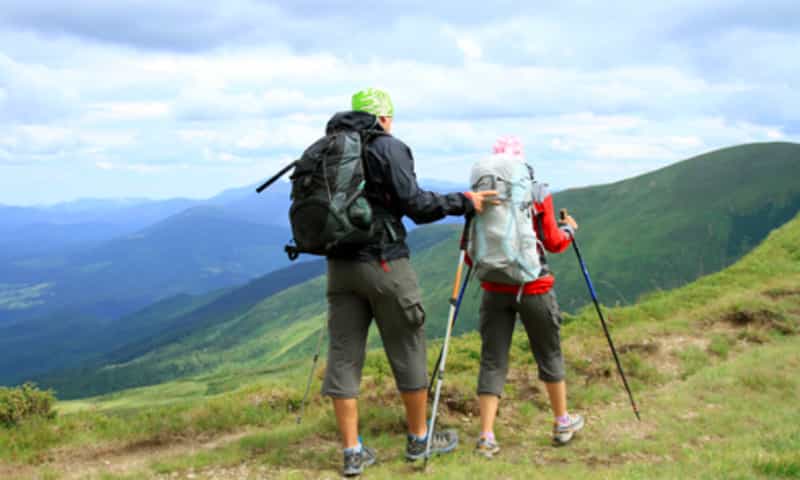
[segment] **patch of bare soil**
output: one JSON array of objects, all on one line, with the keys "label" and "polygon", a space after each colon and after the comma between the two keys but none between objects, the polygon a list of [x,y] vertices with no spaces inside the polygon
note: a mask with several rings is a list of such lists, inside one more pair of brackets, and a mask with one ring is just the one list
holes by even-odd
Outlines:
[{"label": "patch of bare soil", "polygon": [[739,311],[731,313],[725,316],[724,320],[734,326],[741,327],[751,325],[755,325],[775,330],[785,335],[789,335],[797,333],[797,328],[793,325],[786,321],[783,315],[767,310],[760,310],[756,311]]},{"label": "patch of bare soil", "polygon": [[654,341],[644,341],[646,342],[639,343],[623,344],[617,349],[618,353],[622,354],[630,352],[636,352],[644,354],[652,354],[657,353],[660,349],[660,344]]},{"label": "patch of bare soil", "polygon": [[454,389],[443,393],[442,403],[449,409],[452,414],[458,414],[465,415],[470,417],[477,416],[480,414],[478,401],[476,395],[472,392],[465,394]]},{"label": "patch of bare soil", "polygon": [[[530,402],[539,409],[549,409],[549,403],[546,393],[542,388],[542,384],[538,377],[536,367],[530,366],[525,368],[511,368],[508,375],[507,383],[514,385],[516,389],[515,401]],[[479,409],[475,414],[479,416]]]},{"label": "patch of bare soil", "polygon": [[[188,439],[174,443],[158,441],[148,441],[117,445],[96,447],[85,446],[78,449],[60,449],[52,452],[48,461],[35,468],[31,467],[20,467],[17,472],[10,472],[21,478],[39,478],[38,471],[51,471],[61,476],[57,478],[66,480],[99,478],[104,474],[125,475],[145,470],[152,462],[178,455],[189,455],[203,451],[214,449],[226,444],[237,441],[250,432],[241,431],[207,439]],[[0,466],[0,478],[6,478],[5,473]]]},{"label": "patch of bare soil", "polygon": [[334,469],[327,471],[298,468],[276,468],[269,466],[247,463],[236,466],[210,468],[197,471],[179,472],[154,476],[154,480],[267,480],[286,477],[297,478],[329,480],[342,478]]},{"label": "patch of bare soil", "polygon": [[[624,367],[626,354],[635,354],[648,364],[654,366],[660,373],[668,378],[674,378],[678,376],[681,366],[679,353],[691,347],[695,347],[705,351],[711,340],[701,336],[691,336],[683,334],[658,336],[640,342],[628,343],[621,343],[616,347]],[[616,374],[615,369],[610,351],[605,351],[599,356],[585,357],[586,363],[576,370],[582,377],[586,386],[592,383],[612,381]]]},{"label": "patch of bare soil", "polygon": [[800,296],[800,289],[789,289],[780,288],[768,290],[764,292],[765,295],[773,299],[778,299],[795,296]]},{"label": "patch of bare soil", "polygon": [[766,310],[749,311],[744,310],[729,313],[723,317],[723,321],[724,321],[732,325],[741,327],[753,324],[760,325],[769,326],[781,320],[781,316],[777,313]]},{"label": "patch of bare soil", "polygon": [[0,464],[0,478],[4,479],[13,478],[11,479],[32,478],[36,478],[36,469],[30,466],[24,465],[12,465]]}]

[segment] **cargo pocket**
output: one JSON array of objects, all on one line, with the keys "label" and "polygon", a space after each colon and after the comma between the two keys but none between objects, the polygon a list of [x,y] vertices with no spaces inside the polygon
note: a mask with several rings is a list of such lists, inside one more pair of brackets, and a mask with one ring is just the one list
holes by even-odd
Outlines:
[{"label": "cargo pocket", "polygon": [[413,328],[419,328],[424,324],[426,316],[424,309],[422,305],[420,296],[416,295],[406,295],[397,298],[403,315],[407,323]]},{"label": "cargo pocket", "polygon": [[422,296],[418,284],[417,276],[407,259],[399,259],[391,263],[391,284],[397,296],[396,298],[403,316],[407,324],[415,329],[421,327],[425,321],[425,313],[422,303]]}]

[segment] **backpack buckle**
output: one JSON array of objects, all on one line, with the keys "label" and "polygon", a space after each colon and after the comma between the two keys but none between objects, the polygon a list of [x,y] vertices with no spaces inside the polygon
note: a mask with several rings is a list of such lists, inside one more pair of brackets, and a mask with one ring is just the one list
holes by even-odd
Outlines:
[{"label": "backpack buckle", "polygon": [[286,245],[284,250],[285,250],[290,261],[295,261],[299,257],[299,253],[298,249],[294,246],[290,245]]}]

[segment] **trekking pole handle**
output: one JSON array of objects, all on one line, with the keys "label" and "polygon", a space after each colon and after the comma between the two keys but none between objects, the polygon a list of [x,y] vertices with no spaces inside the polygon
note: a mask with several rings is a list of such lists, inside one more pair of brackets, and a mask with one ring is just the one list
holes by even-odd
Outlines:
[{"label": "trekking pole handle", "polygon": [[562,208],[559,212],[559,224],[563,224],[562,225],[566,223],[566,219],[568,215],[568,211],[566,208]]},{"label": "trekking pole handle", "polygon": [[[570,228],[566,233],[571,236],[573,249],[574,249],[578,258],[581,269],[591,295],[593,300],[597,303],[597,295],[592,281],[584,261],[576,238]],[[567,208],[562,208],[559,212],[559,218],[560,216],[559,224],[566,225],[566,219],[569,214]]]},{"label": "trekking pole handle", "polygon": [[559,216],[558,225],[562,227],[568,227],[563,230],[569,235],[572,240],[574,246],[575,244],[575,237],[573,229],[569,225],[566,220],[569,215],[568,211],[565,207],[559,210]]},{"label": "trekking pole handle", "polygon": [[474,217],[473,215],[469,215],[465,217],[465,222],[461,237],[460,244],[460,250],[466,250],[468,245],[469,239],[470,227]]}]

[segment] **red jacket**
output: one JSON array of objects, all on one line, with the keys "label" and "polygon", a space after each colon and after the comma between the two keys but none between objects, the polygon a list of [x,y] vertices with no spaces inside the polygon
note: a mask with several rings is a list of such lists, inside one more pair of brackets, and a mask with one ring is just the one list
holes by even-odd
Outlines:
[{"label": "red jacket", "polygon": [[[535,203],[535,207],[541,217],[542,232],[538,227],[539,222],[533,221],[533,227],[546,250],[553,253],[560,253],[567,249],[571,242],[571,236],[566,232],[560,229],[557,223],[553,205],[552,197],[548,192],[542,203]],[[524,295],[544,294],[550,291],[555,283],[555,279],[552,274],[548,274],[524,285],[523,290]],[[481,285],[484,290],[493,292],[519,294],[520,285],[513,285],[490,282],[482,282]],[[467,257],[467,263],[471,265],[471,259]]]}]

